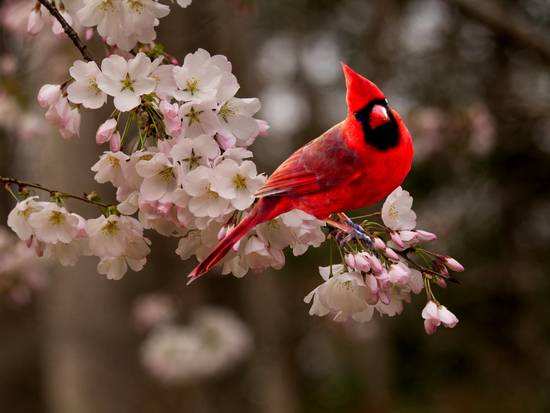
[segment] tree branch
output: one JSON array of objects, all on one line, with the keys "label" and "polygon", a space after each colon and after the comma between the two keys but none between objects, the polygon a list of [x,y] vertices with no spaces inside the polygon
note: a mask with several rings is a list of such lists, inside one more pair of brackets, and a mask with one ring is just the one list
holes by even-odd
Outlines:
[{"label": "tree branch", "polygon": [[10,177],[6,177],[0,176],[0,182],[3,183],[8,191],[11,185],[17,185],[21,189],[27,187],[36,189],[44,191],[49,193],[51,197],[69,198],[78,200],[103,208],[109,208],[115,206],[113,205],[106,204],[89,197],[85,196],[80,196],[47,188],[39,184],[32,183],[24,181],[14,178]]},{"label": "tree branch", "polygon": [[454,5],[464,14],[476,20],[491,30],[501,34],[511,39],[522,46],[537,52],[546,64],[550,64],[550,40],[548,36],[541,32],[533,29],[531,25],[526,21],[508,13],[492,1],[462,0],[446,0],[450,3]]},{"label": "tree branch", "polygon": [[85,61],[95,61],[89,53],[86,44],[84,44],[77,33],[68,23],[61,14],[54,4],[48,0],[38,0],[50,13],[61,25],[67,35],[72,41],[75,46],[80,52]]}]

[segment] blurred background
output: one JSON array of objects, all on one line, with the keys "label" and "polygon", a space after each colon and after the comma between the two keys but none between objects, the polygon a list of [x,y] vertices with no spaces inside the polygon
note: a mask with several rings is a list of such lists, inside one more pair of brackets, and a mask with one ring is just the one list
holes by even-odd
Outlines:
[{"label": "blurred background", "polygon": [[[270,136],[258,139],[252,149],[260,170],[269,173],[294,150],[344,117],[344,85],[339,62],[344,61],[379,85],[412,131],[416,152],[412,171],[403,186],[414,195],[419,227],[440,235],[434,249],[451,254],[466,266],[459,281],[437,295],[461,320],[456,328],[425,336],[420,315],[425,297],[415,297],[399,318],[376,318],[366,324],[345,324],[310,316],[302,298],[321,281],[316,267],[328,264],[326,246],[296,258],[288,255],[284,270],[247,275],[244,279],[211,276],[187,288],[184,277],[194,262],[182,262],[174,253],[178,241],[149,234],[154,246],[145,270],[111,282],[96,274],[95,261],[84,257],[76,267],[48,265],[19,249],[4,223],[15,202],[5,191],[0,196],[0,412],[25,413],[267,412],[272,413],[317,412],[549,412],[550,408],[550,76],[550,3],[546,0],[283,0],[275,1],[197,0],[186,10],[175,8],[159,27],[158,38],[178,59],[199,47],[228,56],[241,86],[239,97],[259,96],[263,104],[260,116],[271,124]],[[0,74],[0,175],[16,176],[75,193],[97,189],[108,200],[112,187],[96,185],[89,170],[102,150],[94,141],[95,128],[105,115],[84,111],[81,138],[64,142],[55,131],[47,128],[34,98],[41,84],[63,82],[70,63],[78,56],[68,40],[43,33],[32,39],[25,34],[30,2],[4,1],[1,5]],[[185,326],[204,307],[214,305],[235,319],[243,336],[242,354],[228,368],[181,383],[170,383],[152,375],[142,361],[147,334],[142,324],[149,314],[174,317]],[[86,217],[95,212],[77,204],[70,204]],[[91,48],[99,53],[101,46],[92,42]]]}]

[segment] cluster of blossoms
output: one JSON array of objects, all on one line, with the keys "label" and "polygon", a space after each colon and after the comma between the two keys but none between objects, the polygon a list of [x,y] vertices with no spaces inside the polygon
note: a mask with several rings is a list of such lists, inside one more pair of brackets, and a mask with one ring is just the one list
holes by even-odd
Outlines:
[{"label": "cluster of blossoms", "polygon": [[[182,65],[167,63],[164,54],[153,60],[142,51],[128,59],[114,53],[101,62],[101,69],[95,62],[75,61],[69,71],[73,80],[62,85],[44,85],[38,93],[38,103],[47,109],[46,118],[58,126],[63,137],[77,136],[80,114],[75,105],[98,110],[112,95],[115,108],[111,117],[100,125],[96,134],[97,144],[109,144],[109,148],[92,167],[97,183],[110,182],[116,189],[117,205],[103,209],[104,216],[88,221],[66,210],[60,195],[54,202],[41,202],[32,197],[20,202],[10,216],[9,224],[23,240],[33,239],[37,253],[56,258],[63,264],[72,266],[80,255],[95,255],[101,259],[97,271],[117,280],[130,268],[140,270],[149,251],[148,240],[143,237],[143,229],[152,229],[163,235],[179,237],[177,252],[184,260],[194,255],[200,260],[238,222],[254,202],[254,192],[265,182],[265,176],[258,173],[250,151],[245,149],[269,128],[266,123],[253,117],[261,106],[256,98],[243,99],[235,97],[239,87],[228,60],[222,55],[212,56],[203,49],[187,55]],[[282,250],[290,245],[295,255],[303,254],[310,246],[319,246],[325,239],[322,230],[324,223],[300,211],[293,211],[257,228],[238,244],[224,262],[223,273],[241,277],[251,270],[262,270],[268,267],[281,268],[286,260]],[[139,135],[131,138],[129,131],[134,123]]]},{"label": "cluster of blossoms", "polygon": [[63,206],[61,197],[55,202],[37,201],[38,197],[32,196],[18,203],[8,216],[8,225],[28,246],[33,248],[37,256],[44,256],[58,260],[63,265],[68,266],[75,265],[81,255],[93,255],[99,257],[98,272],[105,275],[110,279],[119,279],[126,273],[128,266],[136,271],[141,270],[146,262],[146,257],[150,251],[148,239],[143,236],[143,227],[139,221],[131,217],[112,214],[107,216],[102,215],[94,219],[86,220],[78,214],[71,213]]},{"label": "cluster of blossoms", "polygon": [[[87,28],[86,38],[90,38],[95,30],[109,46],[115,46],[124,51],[130,51],[139,43],[148,44],[154,41],[156,37],[155,27],[159,25],[159,19],[168,15],[170,11],[170,7],[155,0],[64,0],[63,2],[54,0],[53,3],[59,3],[60,13],[68,24],[77,28]],[[51,24],[53,33],[59,35],[64,31],[59,21],[52,17],[41,3],[37,1],[28,17],[27,26],[27,32],[34,35],[40,32],[47,23]],[[177,0],[177,4],[184,8],[190,5],[193,0]]]},{"label": "cluster of blossoms", "polygon": [[27,303],[30,298],[33,291],[41,289],[46,283],[46,273],[34,254],[26,246],[23,242],[18,241],[12,234],[0,227],[0,297],[6,297],[11,303],[22,304]]},{"label": "cluster of blossoms", "polygon": [[[269,129],[267,123],[254,117],[261,107],[258,99],[235,97],[240,87],[227,58],[201,49],[187,55],[181,65],[153,41],[158,20],[169,12],[169,7],[154,0],[75,0],[48,4],[57,7],[68,23],[87,28],[87,38],[97,31],[109,48],[109,55],[100,62],[95,61],[79,46],[84,59],[75,61],[69,69],[70,79],[60,84],[45,84],[38,93],[38,104],[46,109],[45,118],[58,128],[63,138],[79,136],[81,108],[96,110],[113,101],[114,111],[96,130],[96,143],[110,146],[91,168],[98,183],[109,183],[116,188],[116,204],[106,204],[94,193],[80,197],[3,177],[7,186],[18,184],[20,200],[8,217],[8,226],[40,256],[54,258],[64,265],[74,265],[82,254],[99,257],[98,272],[110,279],[120,279],[128,270],[141,271],[150,251],[150,242],[144,235],[144,230],[153,230],[163,235],[180,239],[176,251],[183,260],[195,256],[199,261],[245,216],[255,201],[254,193],[264,184],[265,176],[257,172],[249,146]],[[400,313],[413,294],[426,290],[428,303],[422,314],[427,332],[431,335],[440,324],[451,328],[459,321],[435,299],[430,285],[445,286],[450,277],[448,270],[462,271],[461,265],[451,258],[433,253],[420,247],[419,242],[433,240],[436,235],[417,229],[410,195],[399,187],[387,199],[382,210],[382,223],[364,220],[359,233],[329,232],[341,251],[342,263],[319,269],[325,282],[305,297],[314,315],[332,314],[336,320],[368,321],[375,311],[391,316]],[[167,325],[151,336],[144,349],[144,361],[155,374],[168,380],[185,381],[189,373],[181,372],[184,366],[196,376],[223,368],[225,362],[215,360],[236,359],[246,346],[243,334],[233,337],[222,329],[233,322],[216,312],[198,316],[190,329]],[[283,267],[285,260],[284,249],[290,247],[294,255],[304,254],[310,246],[317,247],[325,241],[325,223],[299,210],[293,210],[256,227],[237,243],[223,261],[222,273],[242,277],[248,272]],[[194,364],[213,331],[240,350],[228,355],[216,348],[205,356],[211,363],[208,368]],[[93,204],[102,211],[99,217],[88,219],[66,209],[66,198],[74,198]],[[37,33],[46,12],[39,1],[29,17],[29,32]],[[53,201],[44,201],[30,194],[29,187],[49,192]],[[177,363],[166,355],[179,353]],[[177,0],[185,8],[191,1]]]},{"label": "cluster of blossoms", "polygon": [[[404,302],[410,302],[412,294],[418,294],[425,289],[428,297],[428,302],[422,313],[426,332],[432,335],[440,324],[452,328],[458,323],[458,319],[435,299],[431,287],[431,282],[444,287],[449,279],[449,270],[460,272],[464,269],[457,261],[450,257],[438,255],[420,247],[419,242],[435,240],[436,236],[429,232],[416,229],[416,215],[412,209],[413,200],[408,192],[399,187],[387,197],[381,212],[383,224],[373,221],[365,220],[361,225],[362,230],[372,238],[372,243],[366,242],[360,238],[342,238],[340,233],[338,242],[343,258],[343,263],[318,268],[324,282],[306,296],[305,302],[311,304],[310,314],[321,316],[332,314],[337,322],[352,319],[359,322],[370,321],[376,309],[381,315],[394,316],[402,312]],[[422,259],[423,264],[419,264],[415,258]]]},{"label": "cluster of blossoms", "polygon": [[174,320],[177,314],[172,302],[167,296],[158,294],[145,296],[137,302],[134,308],[138,326],[149,328],[141,350],[142,363],[149,373],[163,383],[172,385],[183,384],[209,377],[230,369],[242,360],[251,352],[253,342],[250,331],[244,323],[231,312],[223,308],[211,307],[204,307],[197,310],[192,314],[190,324],[186,325],[177,324]]}]

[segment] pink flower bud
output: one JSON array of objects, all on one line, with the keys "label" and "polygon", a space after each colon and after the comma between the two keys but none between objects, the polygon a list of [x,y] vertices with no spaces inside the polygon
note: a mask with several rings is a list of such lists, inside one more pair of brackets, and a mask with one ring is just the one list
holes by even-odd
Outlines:
[{"label": "pink flower bud", "polygon": [[165,125],[166,131],[169,135],[173,137],[177,137],[181,133],[182,127],[182,123],[181,119],[179,115],[179,107],[177,103],[170,104],[167,100],[162,100],[159,105],[159,109],[163,116],[163,120]]},{"label": "pink flower bud", "polygon": [[233,250],[237,252],[238,252],[238,251],[240,247],[241,240],[237,241],[233,246]]},{"label": "pink flower bud", "polygon": [[438,286],[442,288],[447,288],[447,283],[444,278],[439,277],[435,277],[435,281]]},{"label": "pink flower bud", "polygon": [[96,143],[102,144],[110,140],[117,127],[117,122],[115,118],[110,118],[100,125],[96,133]]},{"label": "pink flower bud", "polygon": [[217,236],[218,240],[220,240],[226,237],[229,232],[234,228],[234,225],[226,225],[228,226],[223,226],[219,231]]},{"label": "pink flower bud", "polygon": [[41,31],[44,25],[44,21],[42,17],[41,8],[34,8],[31,12],[28,19],[27,24],[27,32],[32,35],[35,35]]},{"label": "pink flower bud", "polygon": [[45,84],[40,89],[37,98],[39,105],[44,108],[51,106],[58,101],[61,96],[61,89],[59,85]]},{"label": "pink flower bud", "polygon": [[386,248],[385,248],[384,252],[387,257],[395,261],[399,261],[399,257],[397,253],[392,249],[388,247]]},{"label": "pink flower bud", "polygon": [[457,272],[463,272],[464,268],[458,261],[451,257],[447,256],[442,256],[441,258],[445,266],[449,268],[451,270]]},{"label": "pink flower bud", "polygon": [[404,244],[401,238],[397,232],[393,231],[391,231],[390,234],[391,240],[400,248],[404,248],[405,245]]},{"label": "pink flower bud", "polygon": [[86,41],[90,41],[92,38],[94,34],[95,30],[92,28],[87,28],[84,32],[84,37]]},{"label": "pink flower bud", "polygon": [[347,254],[345,257],[345,261],[348,267],[353,268],[351,269],[356,269],[356,267],[355,256],[352,254]]},{"label": "pink flower bud", "polygon": [[400,264],[395,264],[390,267],[389,273],[390,280],[393,284],[404,285],[409,281],[410,271],[403,264],[399,263]]},{"label": "pink flower bud", "polygon": [[371,268],[374,272],[378,274],[383,273],[384,269],[379,259],[375,257],[375,256],[371,254],[365,253],[365,256],[369,263]]},{"label": "pink flower bud", "polygon": [[366,300],[368,304],[373,305],[377,303],[379,299],[378,294],[379,291],[378,282],[375,277],[371,275],[367,275],[365,279],[365,283],[367,287],[369,293],[367,295]]},{"label": "pink flower bud", "polygon": [[382,239],[377,237],[376,236],[373,240],[373,243],[376,249],[382,251],[384,251],[386,247],[386,245]]},{"label": "pink flower bud", "polygon": [[421,241],[431,241],[437,239],[437,235],[433,233],[427,231],[421,230],[416,230],[417,238]]},{"label": "pink flower bud", "polygon": [[259,127],[259,136],[267,136],[270,128],[269,124],[264,120],[256,119],[256,121]]},{"label": "pink flower bud", "polygon": [[216,139],[221,148],[225,150],[231,149],[236,147],[236,137],[230,134],[226,134],[219,132],[216,135]]},{"label": "pink flower bud", "polygon": [[115,131],[111,137],[110,142],[109,140],[110,149],[112,152],[116,152],[120,151],[121,147],[121,137],[118,131]]}]

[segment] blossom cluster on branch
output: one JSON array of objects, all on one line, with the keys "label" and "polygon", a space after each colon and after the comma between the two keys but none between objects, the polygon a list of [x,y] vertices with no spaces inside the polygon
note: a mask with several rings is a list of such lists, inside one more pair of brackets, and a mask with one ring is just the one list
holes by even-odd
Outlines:
[{"label": "blossom cluster on branch", "polygon": [[[97,271],[111,279],[121,279],[129,268],[139,272],[146,263],[151,243],[145,235],[147,229],[178,240],[176,253],[185,260],[193,256],[200,260],[245,216],[255,201],[254,194],[267,178],[258,172],[249,147],[269,130],[268,123],[254,117],[261,107],[258,99],[236,97],[240,87],[228,58],[201,49],[186,55],[181,64],[155,41],[155,29],[170,7],[154,0],[88,0],[58,1],[38,0],[28,19],[28,32],[37,34],[44,24],[48,10],[55,17],[54,32],[66,32],[81,53],[84,60],[76,60],[68,70],[68,81],[43,85],[38,92],[38,104],[46,110],[45,117],[65,139],[79,136],[82,109],[96,110],[113,102],[112,114],[98,126],[95,136],[97,144],[109,146],[91,168],[98,184],[110,183],[116,190],[116,204],[104,203],[95,192],[77,196],[10,178],[0,178],[18,202],[8,217],[8,226],[39,255],[55,259],[63,265],[74,265],[83,254],[99,258]],[[340,263],[319,268],[324,282],[305,298],[311,304],[310,315],[332,314],[335,320],[369,321],[375,311],[388,316],[399,314],[412,295],[425,291],[429,300],[422,314],[427,332],[431,335],[440,324],[452,328],[459,320],[436,300],[431,287],[434,283],[443,287],[451,278],[448,270],[464,270],[454,259],[425,250],[419,243],[436,239],[434,234],[416,229],[416,218],[409,193],[398,187],[387,199],[382,209],[382,223],[367,218],[359,224],[361,231],[330,230],[325,223],[299,210],[290,211],[269,222],[259,225],[238,242],[223,261],[222,273],[242,277],[248,272],[284,267],[286,247],[298,256],[330,239],[340,252]],[[90,56],[78,33],[84,32],[87,40],[97,33],[106,45],[107,56],[100,61]],[[67,208],[66,200],[71,198],[90,203],[99,209],[100,216],[85,218]],[[45,191],[51,199],[40,199],[34,190]],[[178,0],[179,6],[186,7],[191,1]]]}]

